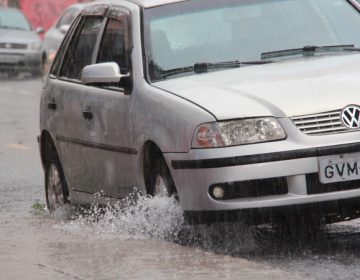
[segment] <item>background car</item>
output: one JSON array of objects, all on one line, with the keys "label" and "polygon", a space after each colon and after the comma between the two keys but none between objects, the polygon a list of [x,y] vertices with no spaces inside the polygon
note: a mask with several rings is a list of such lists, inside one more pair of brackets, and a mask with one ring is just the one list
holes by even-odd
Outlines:
[{"label": "background car", "polygon": [[82,8],[86,6],[86,4],[75,4],[70,6],[66,9],[55,23],[46,33],[43,40],[42,47],[42,59],[43,73],[47,73],[48,69],[51,64],[62,41],[64,36],[69,28],[71,24],[78,14],[81,12]]},{"label": "background car", "polygon": [[13,8],[0,8],[0,72],[6,72],[10,76],[15,76],[20,72],[30,72],[32,76],[36,76],[40,74],[41,68],[41,40],[38,34],[43,32],[43,28],[38,28],[35,32],[32,28],[27,19],[21,11]]}]

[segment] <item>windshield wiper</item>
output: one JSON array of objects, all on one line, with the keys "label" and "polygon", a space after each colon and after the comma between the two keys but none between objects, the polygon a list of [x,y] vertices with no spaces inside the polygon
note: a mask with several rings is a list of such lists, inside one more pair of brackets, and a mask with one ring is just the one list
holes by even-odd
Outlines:
[{"label": "windshield wiper", "polygon": [[176,68],[168,70],[160,70],[160,75],[164,78],[174,75],[190,72],[194,72],[198,74],[208,72],[209,70],[218,69],[236,68],[247,65],[256,65],[272,63],[272,61],[253,61],[241,62],[236,60],[234,61],[230,61],[214,63],[202,62],[195,63],[193,66],[191,66]]},{"label": "windshield wiper", "polygon": [[269,52],[265,52],[261,54],[261,59],[268,59],[287,56],[303,55],[304,56],[313,56],[317,53],[338,52],[360,51],[360,48],[355,48],[355,46],[353,45],[334,45],[332,46],[306,46],[301,48],[289,49],[282,50]]}]

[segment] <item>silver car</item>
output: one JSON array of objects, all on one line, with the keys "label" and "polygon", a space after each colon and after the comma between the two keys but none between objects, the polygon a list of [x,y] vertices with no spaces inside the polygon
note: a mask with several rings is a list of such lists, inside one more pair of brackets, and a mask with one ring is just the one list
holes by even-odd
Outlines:
[{"label": "silver car", "polygon": [[38,34],[44,31],[41,27],[34,31],[25,16],[19,10],[11,8],[0,8],[0,72],[6,72],[11,76],[15,76],[20,72],[29,72],[34,76],[40,75],[41,57],[41,40]]},{"label": "silver car", "polygon": [[44,86],[41,99],[39,146],[46,179],[46,196],[48,208],[52,211],[66,203],[109,203],[125,197],[136,187],[150,195],[176,195],[188,221],[197,222],[228,219],[235,220],[250,216],[260,222],[268,221],[273,216],[289,213],[319,214],[319,219],[330,222],[358,217],[360,212],[360,17],[358,5],[354,1],[338,0],[279,0],[261,1],[226,0],[218,1],[196,0],[119,0],[110,2],[97,1],[88,6],[75,21],[64,39]]},{"label": "silver car", "polygon": [[71,24],[76,17],[81,11],[86,4],[74,4],[65,9],[59,18],[55,23],[45,34],[42,44],[41,53],[42,51],[42,56],[43,74],[47,73],[48,70],[55,57],[57,51],[63,39]]}]

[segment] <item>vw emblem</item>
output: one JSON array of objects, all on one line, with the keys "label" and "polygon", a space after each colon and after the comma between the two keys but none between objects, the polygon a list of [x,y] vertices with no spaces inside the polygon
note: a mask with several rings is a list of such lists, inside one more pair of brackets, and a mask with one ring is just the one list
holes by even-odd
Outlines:
[{"label": "vw emblem", "polygon": [[346,127],[354,129],[360,128],[360,107],[356,105],[349,105],[344,108],[341,114],[341,118],[342,122]]}]

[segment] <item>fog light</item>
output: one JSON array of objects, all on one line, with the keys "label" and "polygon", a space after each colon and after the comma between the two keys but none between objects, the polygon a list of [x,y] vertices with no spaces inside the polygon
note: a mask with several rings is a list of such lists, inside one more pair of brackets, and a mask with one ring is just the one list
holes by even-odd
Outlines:
[{"label": "fog light", "polygon": [[223,187],[219,186],[215,186],[214,188],[213,186],[212,193],[214,197],[214,198],[219,199],[220,199],[224,198],[225,194],[225,189],[224,191]]}]

